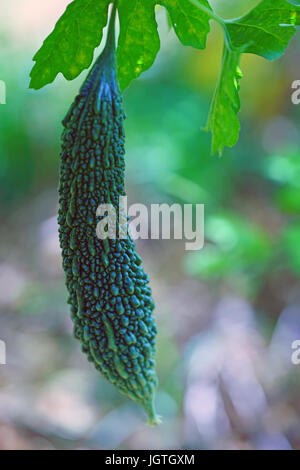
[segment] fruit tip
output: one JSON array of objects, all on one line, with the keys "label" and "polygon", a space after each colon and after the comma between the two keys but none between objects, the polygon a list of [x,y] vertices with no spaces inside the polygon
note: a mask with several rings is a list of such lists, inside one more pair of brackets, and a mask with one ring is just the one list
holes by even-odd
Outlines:
[{"label": "fruit tip", "polygon": [[154,401],[154,399],[152,399],[152,400],[146,403],[144,403],[144,408],[147,413],[148,417],[147,424],[153,426],[161,424],[162,420],[161,421],[161,416],[157,415],[155,408]]},{"label": "fruit tip", "polygon": [[146,424],[152,426],[160,425],[162,423],[162,419],[161,416],[157,415],[153,416],[155,417],[149,417],[149,419],[148,419]]}]

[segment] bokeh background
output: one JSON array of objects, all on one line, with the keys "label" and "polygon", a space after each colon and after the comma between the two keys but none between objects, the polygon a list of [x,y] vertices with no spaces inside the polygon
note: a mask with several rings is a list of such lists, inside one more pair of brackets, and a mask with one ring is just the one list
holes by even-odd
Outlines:
[{"label": "bokeh background", "polygon": [[[184,48],[169,30],[164,10],[157,10],[162,48],[155,65],[126,91],[124,98],[126,110],[127,189],[130,203],[205,203],[205,248],[198,252],[186,252],[183,241],[137,241],[138,248],[152,281],[158,327],[157,364],[160,384],[156,402],[164,423],[157,428],[146,427],[144,416],[137,406],[121,396],[94,370],[80,351],[80,345],[73,337],[58,241],[56,217],[58,205],[57,192],[61,122],[86,74],[71,83],[61,77],[41,91],[28,90],[32,57],[69,2],[65,0],[12,0],[2,5],[0,19],[0,78],[7,84],[7,105],[0,105],[0,237],[0,337],[7,344],[7,365],[0,366],[0,449],[300,449],[300,367],[291,363],[291,343],[300,337],[300,108],[291,103],[291,83],[300,77],[300,35],[295,36],[285,56],[273,64],[253,56],[245,56],[242,62],[244,77],[241,83],[241,138],[235,148],[226,150],[222,158],[210,156],[210,136],[203,131],[221,60],[222,33],[213,22],[206,52]],[[239,16],[258,1],[214,0],[211,4],[226,18]]]}]

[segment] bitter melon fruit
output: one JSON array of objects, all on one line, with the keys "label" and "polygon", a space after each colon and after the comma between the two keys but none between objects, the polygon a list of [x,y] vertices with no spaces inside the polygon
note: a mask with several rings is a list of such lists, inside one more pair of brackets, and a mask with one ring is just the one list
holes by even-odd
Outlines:
[{"label": "bitter melon fruit", "polygon": [[72,319],[74,323],[74,336],[81,341],[83,351],[99,371],[121,392],[142,406],[148,414],[150,424],[160,421],[155,412],[154,397],[157,381],[154,358],[156,329],[153,313],[154,306],[148,277],[142,267],[142,260],[136,252],[135,244],[128,231],[126,239],[99,239],[96,234],[96,228],[99,218],[96,214],[99,204],[112,204],[119,215],[119,196],[125,196],[124,177],[125,166],[124,157],[124,135],[123,122],[125,118],[116,70],[116,55],[114,26],[116,8],[114,4],[111,16],[106,46],[87,77],[63,122],[59,193],[59,235]]}]

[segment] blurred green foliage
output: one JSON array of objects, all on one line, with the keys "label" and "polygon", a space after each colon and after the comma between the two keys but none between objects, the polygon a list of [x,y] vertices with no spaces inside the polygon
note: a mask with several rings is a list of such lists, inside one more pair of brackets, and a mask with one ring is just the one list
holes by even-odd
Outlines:
[{"label": "blurred green foliage", "polygon": [[299,248],[300,236],[300,223],[298,222],[286,227],[283,232],[282,236],[282,240],[283,248],[285,252],[287,259],[288,266],[293,270],[298,277],[300,277],[300,252]]},{"label": "blurred green foliage", "polygon": [[219,215],[217,214],[207,218],[206,225],[206,232],[207,240],[211,242],[204,250],[196,255],[189,255],[187,266],[188,271],[204,279],[226,277],[233,275],[248,275],[256,277],[264,272],[269,262],[271,254],[271,246],[270,241],[258,226],[253,226],[236,214],[227,214],[224,212]]}]

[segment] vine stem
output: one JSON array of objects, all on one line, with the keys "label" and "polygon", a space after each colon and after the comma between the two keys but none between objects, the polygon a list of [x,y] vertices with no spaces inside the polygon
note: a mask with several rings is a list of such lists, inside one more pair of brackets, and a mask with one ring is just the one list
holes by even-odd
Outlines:
[{"label": "vine stem", "polygon": [[200,3],[199,2],[198,0],[188,0],[192,3],[198,8],[202,10],[205,13],[212,19],[213,19],[217,22],[222,26],[225,24],[223,19],[215,13],[214,12],[214,11],[206,7]]},{"label": "vine stem", "polygon": [[189,1],[206,14],[212,19],[216,21],[222,28],[224,36],[225,43],[227,48],[231,51],[233,50],[231,39],[229,35],[225,20],[218,15],[212,10],[203,5],[197,0],[189,0]]}]

